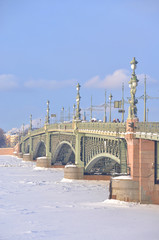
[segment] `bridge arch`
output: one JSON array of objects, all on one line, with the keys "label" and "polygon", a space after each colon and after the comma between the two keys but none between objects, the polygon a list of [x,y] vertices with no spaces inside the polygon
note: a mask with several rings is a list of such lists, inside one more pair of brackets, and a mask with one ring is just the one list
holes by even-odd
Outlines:
[{"label": "bridge arch", "polygon": [[65,157],[64,159],[61,159],[62,164],[65,164],[63,165],[68,164],[66,163],[70,161],[69,160],[72,154],[74,155],[74,162],[75,160],[75,150],[71,144],[72,143],[65,141],[61,141],[63,142],[60,142],[56,148],[55,153],[52,159],[52,164],[53,164],[58,161],[58,157],[60,153],[62,150],[63,149]]},{"label": "bridge arch", "polygon": [[28,144],[25,149],[25,153],[29,153],[30,151],[30,145]]},{"label": "bridge arch", "polygon": [[102,153],[100,154],[99,154],[95,156],[89,161],[85,167],[85,172],[89,172],[96,163],[103,158],[109,158],[113,160],[117,163],[120,164],[120,159],[117,157],[111,154],[107,153]]},{"label": "bridge arch", "polygon": [[35,151],[33,155],[33,159],[35,160],[36,158],[46,156],[46,147],[44,141],[40,141],[37,145]]}]

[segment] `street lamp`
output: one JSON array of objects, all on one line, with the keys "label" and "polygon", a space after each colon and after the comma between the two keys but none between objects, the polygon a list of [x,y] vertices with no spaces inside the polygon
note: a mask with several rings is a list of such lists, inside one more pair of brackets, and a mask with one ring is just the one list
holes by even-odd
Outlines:
[{"label": "street lamp", "polygon": [[29,128],[31,132],[32,128],[32,113],[30,116],[30,128]]},{"label": "street lamp", "polygon": [[64,122],[64,107],[62,107],[61,110],[61,122]]},{"label": "street lamp", "polygon": [[50,111],[49,105],[50,103],[48,99],[47,104],[47,111],[46,122],[44,123],[49,124],[50,122],[49,109]]},{"label": "street lamp", "polygon": [[104,111],[104,122],[107,122],[106,110],[107,106],[106,101],[106,89],[105,92],[105,98]]},{"label": "street lamp", "polygon": [[81,87],[79,83],[78,83],[76,87],[77,92],[76,101],[77,105],[76,112],[76,120],[80,120],[80,115],[81,117],[80,110],[81,112],[80,106],[80,102],[81,96],[80,98],[80,94],[79,90],[80,92],[80,87]]},{"label": "street lamp", "polygon": [[147,123],[148,121],[148,117],[149,109],[147,107]]},{"label": "street lamp", "polygon": [[23,122],[22,129],[22,136],[24,136],[24,124]]},{"label": "street lamp", "polygon": [[75,117],[75,111],[76,105],[74,103],[73,108],[73,120]]},{"label": "street lamp", "polygon": [[135,75],[135,70],[137,66],[137,62],[138,63],[135,58],[135,56],[131,62],[130,62],[132,70],[133,70],[132,76],[129,82],[130,91],[131,95],[131,99],[129,101],[130,104],[129,109],[129,113],[128,117],[129,119],[133,119],[137,117],[137,109],[136,105],[138,102],[138,101],[135,97],[136,92],[136,88],[138,84],[139,79],[138,81],[136,74]]},{"label": "street lamp", "polygon": [[90,121],[92,121],[92,97],[91,95],[91,100],[90,113]]},{"label": "street lamp", "polygon": [[112,97],[113,97],[111,93],[110,94],[109,98],[110,108],[109,121],[110,123],[111,121],[111,103]]}]

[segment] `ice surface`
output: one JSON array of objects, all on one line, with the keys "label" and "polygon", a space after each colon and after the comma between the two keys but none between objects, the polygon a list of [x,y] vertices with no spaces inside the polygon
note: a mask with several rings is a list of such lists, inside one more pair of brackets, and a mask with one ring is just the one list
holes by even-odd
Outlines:
[{"label": "ice surface", "polygon": [[70,167],[74,168],[77,168],[77,166],[72,164],[73,165],[69,164],[71,165],[66,165],[65,168],[72,168]]},{"label": "ice surface", "polygon": [[113,177],[113,179],[127,179],[131,180],[132,178],[129,176],[116,176],[118,177]]},{"label": "ice surface", "polygon": [[114,200],[108,200],[109,190],[109,182],[103,181],[68,180],[63,178],[63,170],[53,168],[44,170],[44,169],[35,167],[35,163],[31,162],[25,162],[17,158],[9,156],[0,156],[0,240],[88,240],[117,240],[125,239],[134,240],[159,240],[159,229],[158,225],[159,219],[159,206],[153,205],[143,205],[132,203],[127,203]]}]

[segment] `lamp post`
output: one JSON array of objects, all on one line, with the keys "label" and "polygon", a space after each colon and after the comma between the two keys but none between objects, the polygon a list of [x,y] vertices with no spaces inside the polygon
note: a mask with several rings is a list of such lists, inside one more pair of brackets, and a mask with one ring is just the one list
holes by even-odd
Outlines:
[{"label": "lamp post", "polygon": [[113,97],[111,93],[110,94],[109,98],[110,108],[109,121],[110,123],[111,121],[111,105],[112,97]]},{"label": "lamp post", "polygon": [[76,105],[74,103],[73,108],[73,120],[75,117],[75,111]]},{"label": "lamp post", "polygon": [[139,79],[138,81],[136,74],[135,75],[135,70],[137,66],[136,66],[138,62],[136,61],[135,56],[131,62],[130,62],[132,70],[133,70],[132,76],[129,82],[130,91],[131,95],[131,99],[129,101],[130,105],[129,107],[129,111],[128,118],[131,119],[137,118],[137,109],[136,105],[138,102],[138,101],[135,97],[136,92],[136,88],[138,84]]},{"label": "lamp post", "polygon": [[24,136],[24,124],[23,122],[22,129],[22,136]]},{"label": "lamp post", "polygon": [[61,110],[61,123],[64,122],[64,107],[62,107]]},{"label": "lamp post", "polygon": [[124,106],[124,83],[122,83],[122,122],[124,122],[124,111],[125,113]]},{"label": "lamp post", "polygon": [[106,89],[105,92],[105,98],[104,111],[104,122],[107,122],[106,109],[107,108],[106,101]]},{"label": "lamp post", "polygon": [[91,95],[91,100],[90,113],[90,121],[92,121],[92,97]]},{"label": "lamp post", "polygon": [[70,108],[69,106],[68,113],[68,120],[70,123]]},{"label": "lamp post", "polygon": [[50,119],[49,112],[50,108],[49,110],[49,105],[50,103],[48,99],[47,104],[47,109],[46,122],[44,123],[49,124],[50,124]]},{"label": "lamp post", "polygon": [[145,74],[144,83],[144,122],[146,122],[146,76]]},{"label": "lamp post", "polygon": [[147,123],[148,121],[148,117],[149,109],[147,107]]},{"label": "lamp post", "polygon": [[32,113],[30,116],[30,126],[29,130],[32,131]]},{"label": "lamp post", "polygon": [[80,108],[80,98],[81,100],[80,93],[80,87],[81,87],[79,83],[78,83],[76,87],[77,92],[76,101],[77,105],[76,110],[76,120],[79,121],[80,119],[81,114],[80,113],[81,109]]}]

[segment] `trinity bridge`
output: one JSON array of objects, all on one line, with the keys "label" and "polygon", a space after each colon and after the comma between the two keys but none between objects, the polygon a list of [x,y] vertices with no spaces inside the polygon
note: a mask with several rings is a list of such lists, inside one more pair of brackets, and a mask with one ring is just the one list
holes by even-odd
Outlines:
[{"label": "trinity bridge", "polygon": [[111,184],[111,198],[127,201],[135,201],[145,203],[155,203],[159,204],[159,123],[143,122],[139,122],[137,115],[137,100],[135,97],[136,89],[138,82],[135,72],[137,62],[134,57],[131,63],[133,71],[129,84],[131,97],[129,103],[128,117],[126,122],[118,123],[120,122],[82,122],[80,118],[80,84],[77,85],[76,109],[76,113],[71,123],[60,123],[50,124],[49,101],[47,103],[47,112],[45,124],[41,129],[32,130],[32,117],[30,121],[30,127],[27,135],[21,137],[19,152],[23,157],[24,160],[36,160],[44,166],[49,167],[60,164],[69,166],[64,172],[70,171],[71,176],[75,173],[77,179],[82,178],[82,174],[91,173],[96,171],[103,174],[112,174],[125,175],[126,178],[112,179]]},{"label": "trinity bridge", "polygon": [[[103,169],[105,165],[105,172],[109,172],[114,169],[122,173],[127,173],[127,146],[126,141],[124,136],[126,129],[125,123],[103,123],[93,122],[84,123],[77,121],[72,122],[74,123],[69,123],[45,125],[44,127],[34,131],[30,131],[26,136],[22,138],[21,147],[21,152],[24,154],[30,154],[30,155],[34,161],[39,157],[47,156],[51,161],[51,165],[61,163],[65,165],[68,163],[73,163],[79,166],[84,167],[85,172],[90,172],[92,168],[96,165],[96,166],[100,165]],[[100,164],[103,160],[104,164]]]}]

